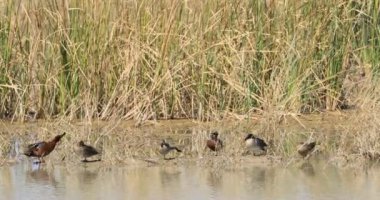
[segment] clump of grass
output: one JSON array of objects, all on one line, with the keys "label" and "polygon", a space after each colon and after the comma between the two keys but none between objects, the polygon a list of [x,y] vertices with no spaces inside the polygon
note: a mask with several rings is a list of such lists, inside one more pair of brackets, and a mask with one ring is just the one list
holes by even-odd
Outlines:
[{"label": "clump of grass", "polygon": [[[365,68],[371,75],[372,85],[377,85],[379,67],[378,54],[378,2],[339,1],[305,1],[291,0],[286,2],[276,1],[268,5],[262,1],[236,1],[226,0],[216,2],[194,1],[150,1],[128,2],[122,0],[100,1],[56,1],[44,2],[34,0],[30,1],[6,1],[0,8],[0,95],[0,113],[5,117],[22,120],[35,111],[38,117],[49,119],[60,117],[71,119],[135,119],[141,121],[152,119],[192,118],[201,120],[220,119],[227,116],[249,116],[258,111],[299,113],[317,111],[323,109],[334,110],[345,107],[347,101],[358,96],[350,96],[345,83]],[[369,95],[361,92],[363,98]]]}]

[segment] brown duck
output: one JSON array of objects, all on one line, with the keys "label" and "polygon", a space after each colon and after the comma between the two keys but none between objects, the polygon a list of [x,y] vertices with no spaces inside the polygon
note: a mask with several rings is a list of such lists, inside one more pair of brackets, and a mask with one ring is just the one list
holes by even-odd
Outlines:
[{"label": "brown duck", "polygon": [[55,136],[52,140],[47,142],[43,141],[28,145],[24,153],[24,155],[28,156],[29,157],[36,157],[40,160],[37,161],[37,163],[40,163],[44,161],[43,158],[51,153],[54,149],[57,144],[66,133],[64,132],[63,134]]},{"label": "brown duck", "polygon": [[297,148],[297,152],[304,158],[307,158],[314,149],[316,145],[316,144],[315,140],[314,142],[303,142],[299,144]]},{"label": "brown duck", "polygon": [[79,154],[85,159],[81,161],[84,162],[93,162],[100,161],[100,159],[96,160],[89,161],[86,159],[92,156],[100,154],[99,153],[99,151],[93,147],[89,145],[87,145],[82,141],[81,140],[78,144],[78,154]]},{"label": "brown duck", "polygon": [[211,139],[207,140],[206,145],[209,149],[216,152],[216,151],[220,151],[223,147],[223,143],[218,137],[219,133],[217,132],[212,132],[210,136],[210,138]]}]

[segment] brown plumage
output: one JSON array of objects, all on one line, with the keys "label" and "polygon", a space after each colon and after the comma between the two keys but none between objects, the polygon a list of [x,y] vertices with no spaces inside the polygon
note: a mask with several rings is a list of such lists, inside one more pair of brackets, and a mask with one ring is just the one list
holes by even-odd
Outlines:
[{"label": "brown plumage", "polygon": [[50,154],[54,149],[56,145],[66,133],[64,132],[63,134],[55,136],[51,141],[46,142],[44,141],[28,145],[24,153],[24,155],[28,156],[29,157],[35,157],[39,158],[39,162],[42,162],[44,157]]},{"label": "brown plumage", "polygon": [[211,139],[207,140],[206,145],[210,150],[215,151],[220,151],[223,147],[223,143],[218,137],[218,132],[213,132],[212,134],[211,132],[210,138]]},{"label": "brown plumage", "polygon": [[[83,158],[84,156],[84,160],[81,161],[84,162],[90,162],[86,159],[88,158],[95,155],[99,154],[99,151],[97,150],[93,147],[89,145],[84,144],[83,140],[82,142],[81,140],[78,144],[78,152]],[[94,161],[100,161],[100,159],[96,160]]]},{"label": "brown plumage", "polygon": [[314,142],[304,142],[299,144],[301,145],[298,145],[297,150],[297,151],[301,156],[305,158],[306,157],[313,151],[316,145],[316,144],[315,140]]}]

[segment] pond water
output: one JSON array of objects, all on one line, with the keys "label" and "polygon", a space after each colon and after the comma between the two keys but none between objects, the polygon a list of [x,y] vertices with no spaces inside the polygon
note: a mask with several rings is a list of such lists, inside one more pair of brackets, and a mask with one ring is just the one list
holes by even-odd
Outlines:
[{"label": "pond water", "polygon": [[279,199],[288,200],[303,199],[301,200],[322,199],[378,199],[380,195],[380,171],[376,167],[363,170],[341,169],[325,164],[313,164],[305,163],[300,167],[273,167],[255,166],[226,169],[214,169],[210,167],[188,166],[172,166],[158,165],[149,167],[115,166],[103,166],[97,163],[77,164],[62,166],[57,166],[50,164],[35,165],[29,162],[24,162],[0,167],[0,199],[136,199],[240,199]]}]

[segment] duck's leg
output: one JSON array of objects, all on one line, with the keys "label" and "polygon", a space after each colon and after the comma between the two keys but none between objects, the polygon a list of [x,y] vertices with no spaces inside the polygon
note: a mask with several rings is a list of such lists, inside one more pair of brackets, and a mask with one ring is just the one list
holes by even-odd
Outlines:
[{"label": "duck's leg", "polygon": [[43,162],[41,162],[41,157],[38,157],[38,159],[32,162],[35,164],[39,164]]}]

